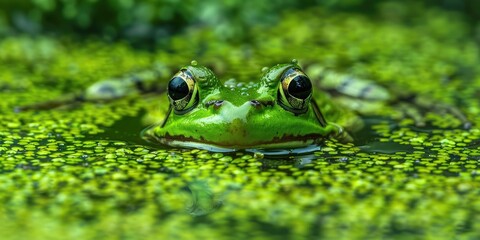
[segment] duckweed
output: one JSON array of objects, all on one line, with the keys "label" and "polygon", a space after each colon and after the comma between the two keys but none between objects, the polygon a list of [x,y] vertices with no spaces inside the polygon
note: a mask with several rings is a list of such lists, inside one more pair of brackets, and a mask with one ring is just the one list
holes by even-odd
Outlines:
[{"label": "duckweed", "polygon": [[[62,39],[15,37],[0,40],[0,73],[2,96],[0,107],[0,229],[4,238],[17,239],[202,239],[267,239],[271,238],[382,239],[387,238],[458,239],[475,239],[480,237],[480,143],[478,94],[480,87],[479,69],[478,48],[462,30],[462,21],[434,10],[409,25],[397,23],[376,23],[357,15],[343,14],[331,16],[318,9],[287,15],[279,26],[257,32],[258,39],[252,39],[251,61],[246,61],[236,46],[216,42],[206,29],[173,38],[170,51],[142,52],[120,43],[110,44],[93,41],[76,43]],[[464,130],[453,114],[428,113],[425,127],[416,127],[412,119],[401,116],[394,102],[370,116],[376,119],[354,145],[327,140],[319,151],[309,155],[274,157],[258,153],[212,153],[204,150],[164,149],[141,140],[138,133],[143,127],[120,127],[116,124],[126,118],[139,120],[145,111],[167,103],[166,98],[135,96],[108,102],[73,102],[52,109],[15,112],[14,107],[58,99],[80,91],[96,81],[152,67],[152,61],[161,62],[173,67],[188,63],[205,42],[203,56],[194,58],[201,62],[220,62],[217,66],[248,71],[296,57],[305,61],[315,61],[340,71],[346,71],[419,94],[427,94],[441,102],[458,105],[474,126]],[[456,35],[444,35],[445,29],[453,29]]]}]

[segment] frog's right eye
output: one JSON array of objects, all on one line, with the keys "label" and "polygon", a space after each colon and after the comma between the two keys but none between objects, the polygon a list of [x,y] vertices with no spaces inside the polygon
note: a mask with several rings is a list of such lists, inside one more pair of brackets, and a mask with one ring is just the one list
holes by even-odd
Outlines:
[{"label": "frog's right eye", "polygon": [[195,107],[199,100],[197,86],[193,76],[188,70],[183,69],[173,76],[169,83],[167,87],[167,91],[169,100],[176,114],[183,114],[189,111]]},{"label": "frog's right eye", "polygon": [[307,111],[312,95],[312,84],[310,79],[298,68],[293,67],[286,70],[281,77],[279,86],[278,95],[279,104],[285,109],[290,111],[296,114],[304,113]]}]

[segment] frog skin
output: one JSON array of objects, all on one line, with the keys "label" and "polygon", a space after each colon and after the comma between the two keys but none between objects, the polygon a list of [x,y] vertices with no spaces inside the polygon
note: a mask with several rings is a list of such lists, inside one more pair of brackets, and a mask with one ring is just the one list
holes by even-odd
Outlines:
[{"label": "frog skin", "polygon": [[143,134],[149,140],[176,147],[192,147],[213,150],[263,149],[286,149],[299,148],[321,143],[327,138],[335,138],[341,141],[348,141],[352,139],[339,125],[326,120],[322,113],[322,108],[332,109],[329,101],[323,101],[318,106],[313,98],[313,88],[310,80],[295,61],[287,64],[279,64],[264,70],[259,81],[247,83],[237,83],[231,80],[222,84],[212,71],[206,67],[193,64],[182,68],[178,73],[173,76],[168,85],[167,93],[170,104],[170,109],[164,121],[147,129]]}]

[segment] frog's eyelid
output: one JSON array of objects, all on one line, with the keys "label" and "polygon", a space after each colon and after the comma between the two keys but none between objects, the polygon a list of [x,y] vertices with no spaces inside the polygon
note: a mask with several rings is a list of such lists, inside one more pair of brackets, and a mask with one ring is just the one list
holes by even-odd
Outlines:
[{"label": "frog's eyelid", "polygon": [[184,73],[194,80],[195,80],[195,76],[186,68],[182,68],[180,71]]}]

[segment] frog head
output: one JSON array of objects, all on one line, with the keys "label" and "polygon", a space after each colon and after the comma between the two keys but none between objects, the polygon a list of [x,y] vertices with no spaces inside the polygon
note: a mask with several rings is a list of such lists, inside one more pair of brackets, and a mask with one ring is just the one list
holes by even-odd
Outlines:
[{"label": "frog head", "polygon": [[244,149],[298,148],[318,143],[332,134],[338,133],[339,127],[333,124],[328,124],[312,98],[313,87],[311,81],[296,62],[285,64],[279,64],[263,71],[263,75],[259,80],[248,83],[240,83],[230,80],[222,84],[211,70],[203,66],[191,65],[181,68],[179,72],[172,77],[168,85],[167,93],[170,104],[170,109],[163,123],[149,128],[145,132],[147,136],[163,144],[172,146],[201,148],[210,150],[227,149],[231,150]]}]

